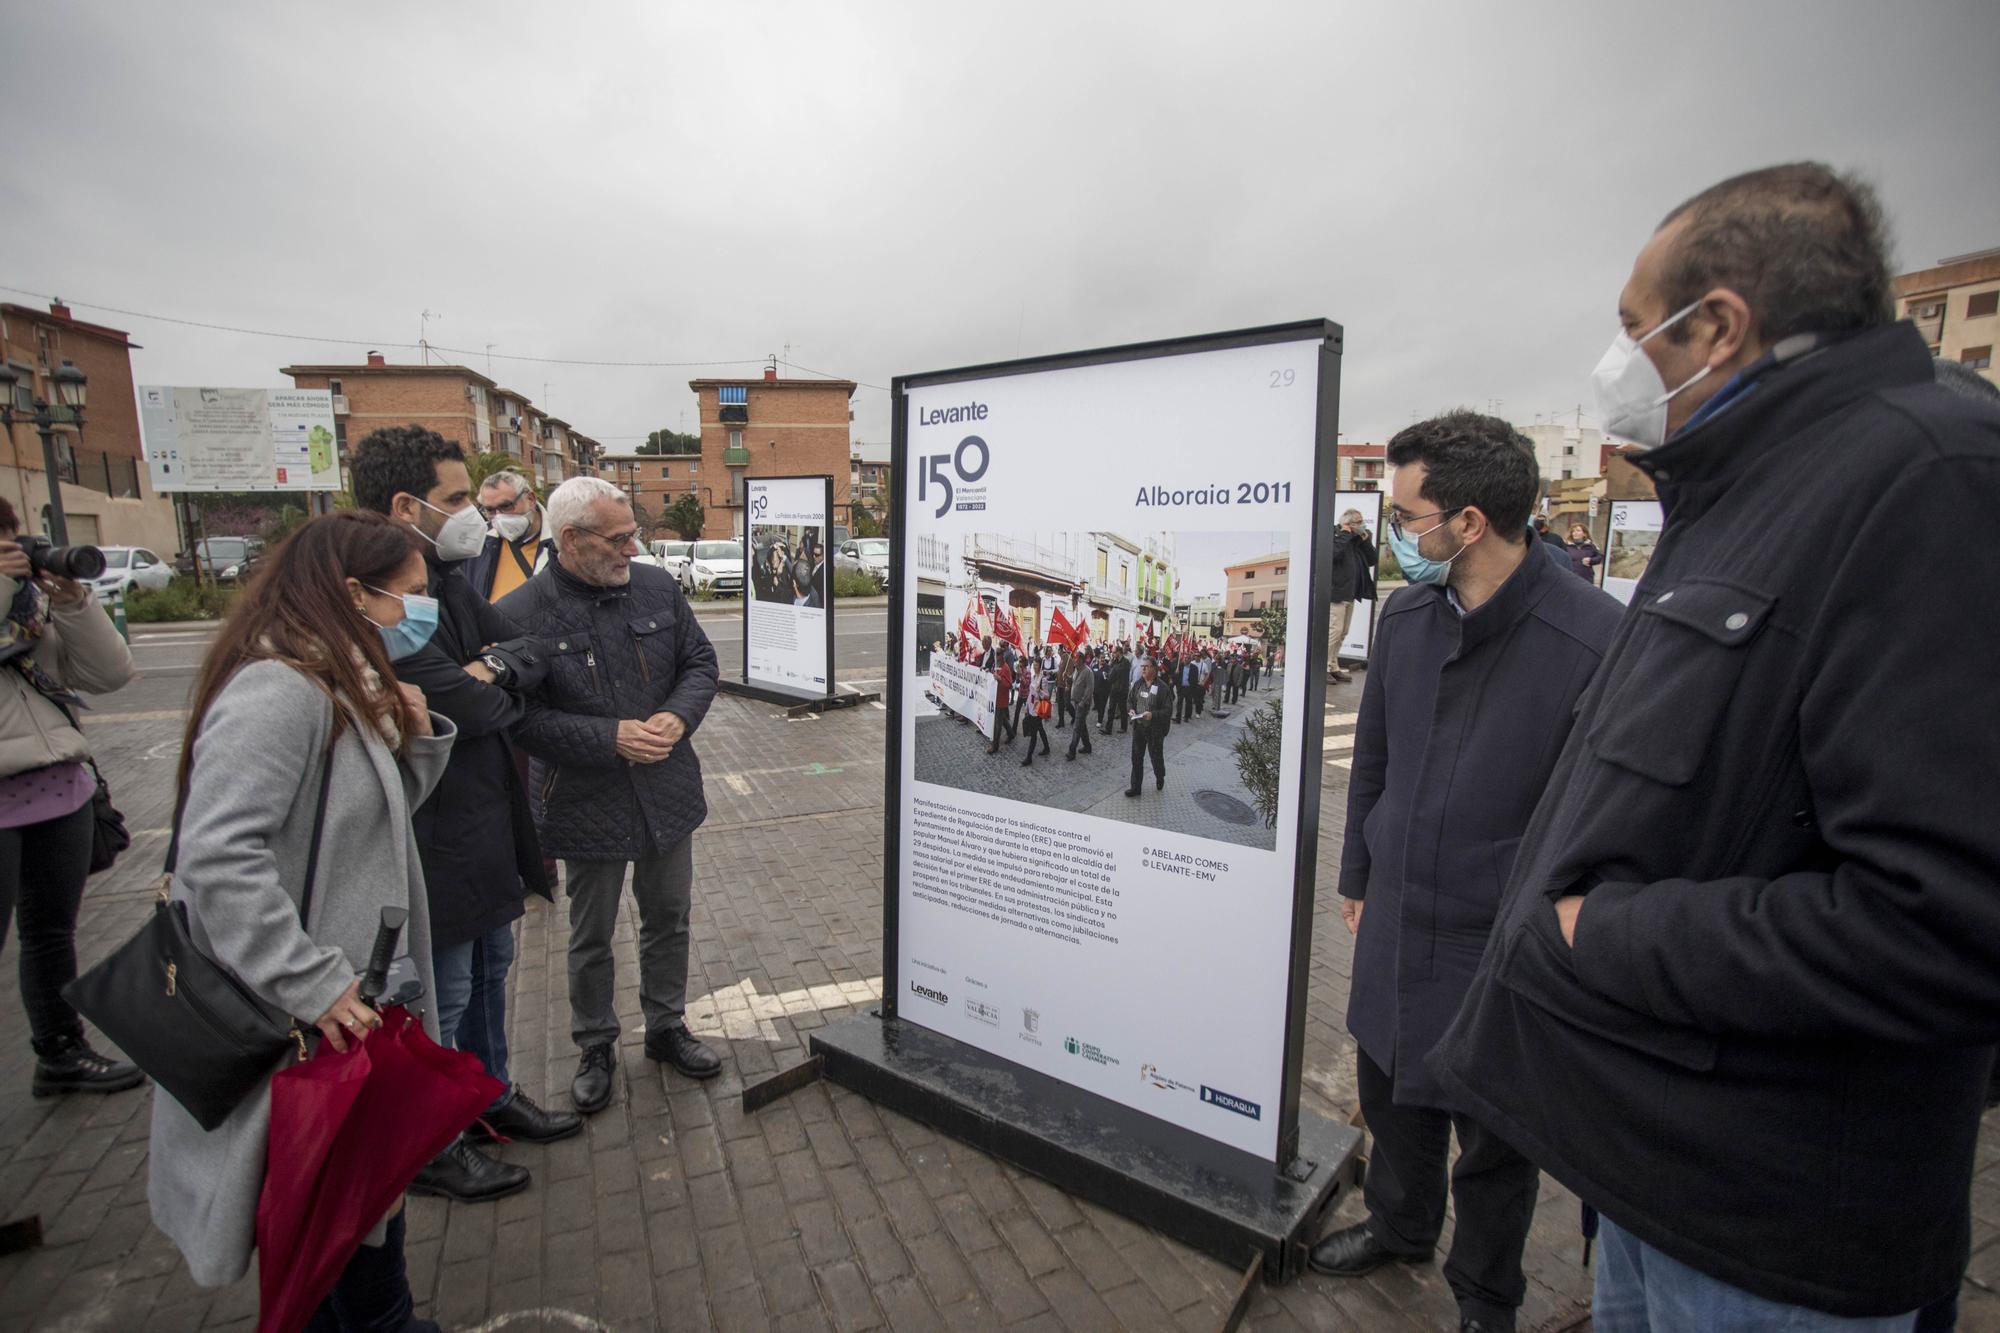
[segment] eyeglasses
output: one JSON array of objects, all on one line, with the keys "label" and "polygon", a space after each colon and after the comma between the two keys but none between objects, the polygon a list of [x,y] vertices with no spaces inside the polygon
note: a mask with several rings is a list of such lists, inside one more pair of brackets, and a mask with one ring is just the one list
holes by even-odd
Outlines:
[{"label": "eyeglasses", "polygon": [[1446,516],[1448,522],[1450,515],[1454,515],[1469,506],[1459,506],[1448,509],[1444,509],[1421,515],[1417,515],[1406,518],[1392,511],[1389,520],[1390,529],[1399,539],[1406,536],[1405,525],[1433,517]]},{"label": "eyeglasses", "polygon": [[635,544],[639,531],[638,527],[614,534],[606,534],[593,529],[579,526],[578,530],[588,533],[610,544],[613,548],[622,550],[626,546]]},{"label": "eyeglasses", "polygon": [[477,506],[481,515],[489,519],[498,514],[516,514],[528,512],[526,506],[532,506],[534,498],[529,492],[523,492],[506,503],[492,506],[482,505]]}]

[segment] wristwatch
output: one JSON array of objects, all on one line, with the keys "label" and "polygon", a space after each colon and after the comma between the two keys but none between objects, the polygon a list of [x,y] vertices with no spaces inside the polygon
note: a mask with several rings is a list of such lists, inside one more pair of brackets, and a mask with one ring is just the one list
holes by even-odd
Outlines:
[{"label": "wristwatch", "polygon": [[496,682],[508,679],[511,675],[511,671],[504,659],[493,653],[482,653],[479,660],[493,673]]}]

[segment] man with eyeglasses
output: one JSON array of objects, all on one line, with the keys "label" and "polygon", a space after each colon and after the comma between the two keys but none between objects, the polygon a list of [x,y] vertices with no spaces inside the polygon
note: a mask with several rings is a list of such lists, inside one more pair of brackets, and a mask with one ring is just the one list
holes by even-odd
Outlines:
[{"label": "man with eyeglasses", "polygon": [[[1425,1060],[1453,1018],[1481,961],[1517,847],[1566,739],[1574,710],[1617,629],[1619,603],[1544,560],[1527,522],[1539,488],[1538,468],[1520,433],[1496,418],[1459,410],[1410,427],[1390,440],[1392,546],[1410,583],[1382,606],[1358,719],[1339,881],[1342,918],[1356,936],[1347,1021],[1355,1040],[1359,1100],[1375,1144],[1365,1185],[1366,1220],[1326,1236],[1308,1257],[1317,1272],[1352,1279],[1388,1263],[1429,1263],[1444,1226],[1448,1186],[1457,1221],[1443,1272],[1459,1304],[1461,1330],[1512,1331],[1526,1288],[1521,1259],[1539,1188],[1537,1166],[1446,1096]],[[1521,1070],[1522,1078],[1551,1077],[1546,1068]],[[1447,1166],[1454,1131],[1460,1156]]]},{"label": "man with eyeglasses", "polygon": [[466,576],[477,592],[496,603],[526,583],[550,561],[554,545],[545,532],[542,511],[531,479],[514,468],[504,468],[485,477],[478,488],[478,508],[491,526],[482,549],[466,563]]},{"label": "man with eyeglasses", "polygon": [[516,734],[531,756],[531,801],[544,848],[562,859],[570,907],[569,980],[572,1037],[582,1054],[572,1086],[573,1104],[584,1115],[603,1109],[613,1097],[618,1035],[612,936],[628,870],[639,913],[640,1002],[645,1022],[645,1054],[695,1079],[719,1074],[721,1058],[691,1034],[683,1021],[688,973],[693,833],[706,817],[701,770],[692,741],[718,687],[717,656],[671,575],[656,567],[637,563],[639,530],[626,495],[600,478],[576,477],[557,487],[546,505],[545,527],[555,538],[559,557],[498,605],[501,611],[543,639],[550,667]]}]

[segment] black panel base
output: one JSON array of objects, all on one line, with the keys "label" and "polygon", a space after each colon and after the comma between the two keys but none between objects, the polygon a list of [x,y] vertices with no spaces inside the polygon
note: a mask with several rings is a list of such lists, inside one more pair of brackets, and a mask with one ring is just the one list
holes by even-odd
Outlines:
[{"label": "black panel base", "polygon": [[825,712],[843,708],[850,708],[881,699],[879,692],[867,692],[849,689],[828,695],[821,695],[725,677],[718,681],[719,692],[753,698],[786,706],[791,717],[810,712]]},{"label": "black panel base", "polygon": [[1228,1263],[1233,1269],[1260,1258],[1265,1280],[1283,1283],[1300,1273],[1326,1213],[1356,1179],[1362,1133],[1301,1110],[1298,1158],[1282,1168],[909,1022],[863,1014],[842,1019],[811,1035],[810,1052],[824,1059],[824,1077]]}]

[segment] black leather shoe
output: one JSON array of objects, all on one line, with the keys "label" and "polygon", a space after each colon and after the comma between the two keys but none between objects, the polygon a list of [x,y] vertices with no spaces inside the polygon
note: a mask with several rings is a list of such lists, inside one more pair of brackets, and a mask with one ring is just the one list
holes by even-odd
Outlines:
[{"label": "black leather shoe", "polygon": [[644,1048],[649,1059],[665,1063],[690,1078],[707,1079],[720,1073],[722,1066],[721,1058],[690,1033],[684,1024],[678,1024],[661,1033],[647,1032]]},{"label": "black leather shoe", "polygon": [[503,1106],[486,1114],[465,1132],[474,1143],[508,1140],[532,1143],[550,1143],[571,1137],[583,1129],[583,1119],[574,1112],[552,1111],[541,1107],[518,1089]]},{"label": "black leather shoe", "polygon": [[1156,777],[1156,790],[1164,790],[1165,778],[1163,774]]},{"label": "black leather shoe", "polygon": [[572,1083],[572,1097],[575,1110],[582,1115],[589,1115],[601,1110],[611,1101],[616,1064],[615,1051],[610,1043],[601,1043],[585,1048]]},{"label": "black leather shoe", "polygon": [[1421,1264],[1430,1262],[1431,1255],[1414,1256],[1399,1254],[1384,1247],[1375,1238],[1365,1222],[1331,1233],[1312,1248],[1308,1256],[1309,1267],[1316,1272],[1335,1277],[1358,1277],[1391,1263]]},{"label": "black leather shoe", "polygon": [[113,1060],[96,1052],[82,1038],[69,1038],[50,1043],[47,1049],[39,1052],[32,1082],[32,1096],[43,1097],[79,1092],[112,1093],[137,1087],[145,1081],[145,1075],[132,1063]]},{"label": "black leather shoe", "polygon": [[1501,1325],[1476,1316],[1462,1316],[1459,1326],[1459,1333],[1515,1333],[1513,1324]]},{"label": "black leather shoe", "polygon": [[1137,788],[1125,790],[1124,795],[1129,798],[1136,798],[1141,795],[1141,791]]},{"label": "black leather shoe", "polygon": [[443,1198],[462,1203],[488,1202],[512,1195],[526,1188],[530,1180],[529,1170],[484,1155],[462,1135],[436,1158],[421,1169],[408,1188],[409,1193]]}]

